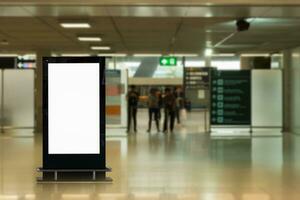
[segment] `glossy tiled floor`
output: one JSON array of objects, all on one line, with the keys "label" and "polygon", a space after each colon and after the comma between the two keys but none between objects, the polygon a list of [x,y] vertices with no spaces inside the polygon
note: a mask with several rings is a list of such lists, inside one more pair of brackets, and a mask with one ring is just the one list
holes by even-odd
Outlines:
[{"label": "glossy tiled floor", "polygon": [[27,130],[21,130],[16,133],[6,133],[0,137],[0,200],[22,199],[39,199],[44,200],[75,199],[123,200],[127,199],[134,200],[249,200],[300,200],[300,136],[286,134],[282,137],[275,136],[261,137],[212,137],[203,131],[203,123],[197,123],[203,116],[194,113],[184,125],[178,126],[174,134],[153,133],[149,134],[145,132],[145,115],[140,112],[139,117],[140,121],[138,134],[131,134],[127,137],[107,137],[107,163],[114,169],[110,175],[114,180],[112,184],[37,184],[34,178],[38,175],[34,169],[41,165],[41,140],[40,136],[32,137],[28,136]]}]

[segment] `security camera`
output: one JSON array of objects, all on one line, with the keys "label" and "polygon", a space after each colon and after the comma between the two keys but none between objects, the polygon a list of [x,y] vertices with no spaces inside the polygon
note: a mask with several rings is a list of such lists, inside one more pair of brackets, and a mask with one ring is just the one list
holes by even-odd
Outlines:
[{"label": "security camera", "polygon": [[247,31],[250,27],[250,23],[248,22],[244,19],[239,19],[239,21],[238,19],[236,23],[237,29],[237,31],[241,32],[242,31]]}]

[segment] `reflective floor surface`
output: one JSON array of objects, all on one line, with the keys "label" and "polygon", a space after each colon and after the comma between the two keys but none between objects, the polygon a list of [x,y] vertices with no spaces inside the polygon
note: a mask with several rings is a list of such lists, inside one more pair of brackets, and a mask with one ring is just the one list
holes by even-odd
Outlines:
[{"label": "reflective floor surface", "polygon": [[300,200],[300,136],[285,133],[283,137],[269,135],[257,137],[213,137],[203,131],[203,123],[197,123],[201,116],[194,113],[192,118],[177,127],[174,134],[153,133],[147,133],[145,126],[147,118],[141,114],[138,133],[122,137],[107,137],[107,164],[112,167],[113,171],[109,176],[115,180],[110,184],[87,184],[83,183],[53,184],[37,184],[35,180],[38,175],[35,169],[41,165],[41,135],[33,137],[26,135],[26,130],[22,130],[12,133],[8,132],[0,136],[0,200],[25,199],[57,200],[61,199],[72,200],[82,199],[117,200],[240,200]]}]

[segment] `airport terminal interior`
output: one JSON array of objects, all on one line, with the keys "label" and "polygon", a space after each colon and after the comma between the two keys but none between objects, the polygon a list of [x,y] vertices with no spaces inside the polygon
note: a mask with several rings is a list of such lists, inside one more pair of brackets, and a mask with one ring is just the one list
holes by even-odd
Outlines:
[{"label": "airport terminal interior", "polygon": [[[300,2],[296,0],[269,0],[264,2],[257,0],[125,0],[0,0],[0,200],[175,200],[300,200],[300,194],[300,80]],[[80,95],[68,100],[67,96],[75,89],[90,95],[93,91],[96,96],[91,100]],[[84,181],[75,175],[90,173],[93,177]],[[149,131],[149,114],[153,110],[152,129]],[[164,127],[166,117],[172,125]],[[99,161],[102,167],[90,168]],[[134,126],[134,112],[138,123]],[[69,129],[72,133],[65,136]],[[160,126],[158,131],[155,122]]]}]

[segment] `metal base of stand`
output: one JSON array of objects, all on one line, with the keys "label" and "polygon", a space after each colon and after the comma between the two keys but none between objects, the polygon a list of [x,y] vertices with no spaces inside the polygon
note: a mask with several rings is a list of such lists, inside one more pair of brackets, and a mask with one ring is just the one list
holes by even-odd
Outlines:
[{"label": "metal base of stand", "polygon": [[38,177],[37,180],[38,183],[112,183],[112,179],[108,177],[106,177],[106,173],[112,171],[111,168],[101,169],[48,169],[38,168],[37,171],[41,173],[42,173],[42,177]]}]

